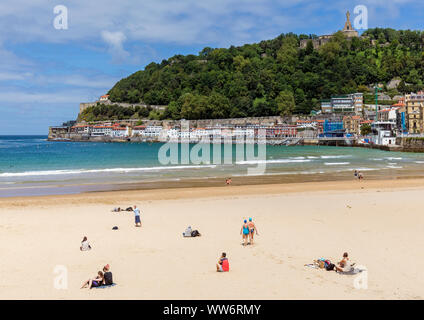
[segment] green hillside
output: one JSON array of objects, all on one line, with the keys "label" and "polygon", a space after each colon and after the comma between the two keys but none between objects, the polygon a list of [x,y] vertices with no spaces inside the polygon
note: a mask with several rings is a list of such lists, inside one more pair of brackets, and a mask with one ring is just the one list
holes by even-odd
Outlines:
[{"label": "green hillside", "polygon": [[261,116],[297,113],[309,114],[312,109],[319,109],[319,100],[338,94],[357,92],[367,92],[367,86],[376,83],[386,83],[396,77],[403,79],[398,88],[387,91],[392,95],[422,89],[424,81],[424,31],[398,31],[391,29],[370,29],[364,33],[362,38],[355,38],[349,41],[340,33],[336,33],[331,41],[317,50],[309,42],[306,49],[299,49],[299,41],[313,36],[284,34],[272,40],[225,49],[204,48],[198,55],[177,55],[159,63],[150,63],[145,69],[119,81],[109,92],[112,102],[145,103],[151,105],[168,105],[167,111],[151,116],[163,119],[194,119]]}]

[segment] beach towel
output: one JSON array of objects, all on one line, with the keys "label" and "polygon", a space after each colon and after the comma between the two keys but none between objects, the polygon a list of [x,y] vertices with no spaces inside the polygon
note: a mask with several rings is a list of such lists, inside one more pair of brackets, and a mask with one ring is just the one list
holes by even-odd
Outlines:
[{"label": "beach towel", "polygon": [[305,264],[304,266],[316,269],[319,269],[319,266],[315,264]]},{"label": "beach towel", "polygon": [[337,272],[338,274],[345,275],[355,275],[364,271],[366,270],[364,269],[354,268],[352,267],[349,271]]},{"label": "beach towel", "polygon": [[102,285],[97,287],[93,287],[91,288],[100,289],[104,289],[112,287],[118,285],[115,283],[108,285]]}]

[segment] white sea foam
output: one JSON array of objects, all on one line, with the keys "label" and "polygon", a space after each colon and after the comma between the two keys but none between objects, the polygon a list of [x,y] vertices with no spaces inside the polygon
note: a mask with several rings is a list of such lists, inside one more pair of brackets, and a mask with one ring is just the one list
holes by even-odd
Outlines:
[{"label": "white sea foam", "polygon": [[64,170],[54,170],[38,171],[16,172],[11,173],[11,172],[0,173],[0,177],[13,177],[36,176],[64,175],[82,174],[93,173],[109,173],[107,172],[116,173],[143,172],[148,171],[174,170],[194,169],[211,168],[215,168],[217,165],[193,165],[189,166],[168,166],[154,167],[132,168],[119,168],[97,169],[86,169]]},{"label": "white sea foam", "polygon": [[337,162],[339,163],[335,162],[325,162],[324,164],[328,166],[333,165],[347,165],[351,163],[349,162]]},{"label": "white sea foam", "polygon": [[424,161],[415,161],[415,163],[420,164],[424,164]]},{"label": "white sea foam", "polygon": [[353,157],[350,155],[322,155],[321,158],[324,159],[333,159],[346,158]]},{"label": "white sea foam", "polygon": [[237,161],[236,164],[246,164],[250,165],[257,164],[263,164],[282,163],[297,163],[310,162],[313,160],[307,159],[296,159],[290,158],[292,159],[285,159],[265,160],[253,160],[241,161]]},{"label": "white sea foam", "polygon": [[397,169],[404,168],[402,166],[398,166],[390,165],[388,166],[386,167],[388,168]]},{"label": "white sea foam", "polygon": [[402,160],[402,158],[400,157],[387,157],[384,159],[391,160]]}]

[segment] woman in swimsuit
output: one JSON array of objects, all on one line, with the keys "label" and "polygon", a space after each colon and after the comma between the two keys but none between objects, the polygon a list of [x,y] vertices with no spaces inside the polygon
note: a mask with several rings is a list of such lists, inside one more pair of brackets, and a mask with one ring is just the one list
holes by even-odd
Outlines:
[{"label": "woman in swimsuit", "polygon": [[343,255],[343,259],[339,262],[338,261],[338,265],[335,266],[336,272],[345,272],[350,271],[351,267],[351,265],[350,261],[348,257],[348,253],[346,251]]},{"label": "woman in swimsuit", "polygon": [[254,237],[255,230],[257,235],[258,235],[258,232],[256,227],[253,221],[252,222],[252,218],[249,218],[248,226],[249,228],[249,236],[250,240],[249,241],[251,245],[253,245]]},{"label": "woman in swimsuit", "polygon": [[249,233],[249,227],[247,223],[247,220],[244,220],[244,224],[243,224],[241,229],[240,234],[242,234],[243,244],[245,247],[247,244]]},{"label": "woman in swimsuit", "polygon": [[94,279],[90,279],[84,282],[81,288],[82,289],[88,286],[89,290],[90,289],[93,287],[98,287],[102,285],[104,281],[103,271],[99,271],[97,276]]}]

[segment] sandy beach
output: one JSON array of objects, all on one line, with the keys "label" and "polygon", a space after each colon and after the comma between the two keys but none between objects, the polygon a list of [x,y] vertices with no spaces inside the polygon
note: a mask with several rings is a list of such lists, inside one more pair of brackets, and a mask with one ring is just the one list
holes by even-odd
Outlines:
[{"label": "sandy beach", "polygon": [[[349,181],[320,182],[155,190],[138,190],[88,193],[73,195],[11,198],[0,198],[0,233],[1,271],[0,299],[348,299],[424,299],[424,279],[421,273],[424,267],[422,252],[424,241],[424,216],[422,212],[422,199],[424,191],[424,179],[401,179],[397,180]],[[353,262],[367,268],[368,289],[356,289],[353,284],[355,277],[309,268],[303,265],[323,256],[337,262],[346,250]],[[109,263],[117,286],[105,289],[80,289],[81,283]],[[253,217],[259,231],[255,245],[243,247],[239,232],[244,218]],[[134,213],[111,213],[114,207],[128,207],[135,204],[141,208],[142,228],[134,228]],[[65,266],[68,272],[68,288],[60,290],[54,287],[55,276],[54,270],[57,265]],[[215,265],[222,251],[227,253],[230,264],[230,273],[216,273]],[[183,238],[182,233],[189,224],[203,234],[198,238]],[[78,249],[83,236],[87,236],[94,249],[83,253]],[[112,226],[118,226],[119,230],[112,230]]]}]

